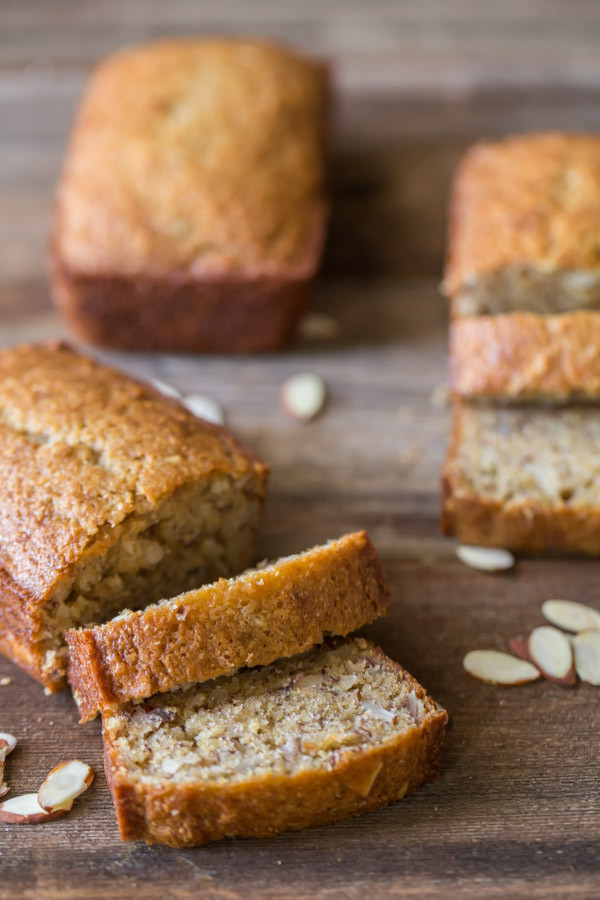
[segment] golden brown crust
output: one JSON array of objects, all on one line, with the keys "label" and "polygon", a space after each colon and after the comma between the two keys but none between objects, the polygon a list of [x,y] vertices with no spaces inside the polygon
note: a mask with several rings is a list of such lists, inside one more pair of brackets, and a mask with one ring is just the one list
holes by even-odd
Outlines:
[{"label": "golden brown crust", "polygon": [[506,400],[532,400],[542,398],[555,401],[574,399],[597,399],[600,395],[600,312],[579,311],[560,315],[539,315],[532,313],[513,313],[504,315],[455,318],[450,327],[450,387],[454,395],[474,398],[502,398]]},{"label": "golden brown crust", "polygon": [[354,533],[233,581],[224,580],[97,627],[67,631],[69,650],[69,678],[83,722],[93,718],[98,712],[129,700],[167,691],[185,683],[205,681],[244,666],[266,665],[281,657],[290,657],[322,642],[326,634],[345,635],[386,612],[391,597],[379,556],[365,531]]},{"label": "golden brown crust", "polygon": [[262,498],[267,470],[248,449],[241,447],[222,429],[198,419],[177,402],[167,400],[156,391],[57,343],[23,345],[0,352],[0,480],[3,486],[0,507],[0,563],[6,588],[0,593],[0,619],[5,629],[1,648],[19,664],[29,661],[26,667],[48,687],[56,689],[56,680],[42,671],[42,651],[38,645],[41,610],[59,584],[87,552],[105,553],[118,536],[118,526],[138,509],[153,510],[162,500],[203,481],[225,474],[247,479]]},{"label": "golden brown crust", "polygon": [[459,451],[468,404],[457,402],[454,406],[454,416],[449,446],[442,473],[442,530],[465,544],[500,547],[523,553],[568,553],[600,556],[600,509],[589,505],[572,507],[566,502],[542,503],[533,499],[505,500],[477,493],[464,476],[459,460]]},{"label": "golden brown crust", "polygon": [[306,287],[318,267],[325,231],[324,145],[328,99],[326,68],[265,41],[224,40],[167,40],[126,50],[107,59],[92,75],[76,121],[57,197],[51,252],[55,297],[82,336],[106,345],[154,349],[250,351],[276,348],[290,335],[304,302]]},{"label": "golden brown crust", "polygon": [[600,257],[597,236],[600,226],[600,136],[582,134],[543,133],[514,136],[498,142],[481,142],[471,147],[464,156],[458,168],[452,190],[449,215],[449,241],[444,290],[451,299],[476,276],[513,265],[525,263],[549,271],[556,269],[600,271]]},{"label": "golden brown crust", "polygon": [[[161,843],[176,847],[195,846],[230,836],[267,837],[280,832],[324,825],[389,804],[437,777],[448,715],[443,711],[427,712],[420,724],[374,748],[341,750],[332,769],[304,770],[292,775],[272,774],[231,783],[180,784],[160,779],[153,784],[133,781],[123,767],[113,739],[110,714],[103,715],[103,727],[105,769],[123,840],[144,840],[148,843]],[[378,648],[372,647],[372,652],[397,669],[399,678],[408,679],[419,698],[427,696],[423,688],[397,664],[391,663]]]}]

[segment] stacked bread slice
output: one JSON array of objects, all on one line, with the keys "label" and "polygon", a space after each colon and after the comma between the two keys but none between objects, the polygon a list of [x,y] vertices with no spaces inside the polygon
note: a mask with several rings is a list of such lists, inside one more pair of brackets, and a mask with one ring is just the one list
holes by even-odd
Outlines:
[{"label": "stacked bread slice", "polygon": [[458,169],[451,200],[449,247],[444,287],[450,302],[450,383],[454,406],[454,422],[443,477],[443,527],[464,543],[500,547],[523,552],[600,553],[600,405],[600,136],[541,133],[477,145],[469,150]]},{"label": "stacked bread slice", "polygon": [[389,803],[437,775],[447,717],[410,675],[362,639],[344,640],[346,635],[386,612],[391,598],[378,554],[365,532],[350,534],[320,547],[249,570],[268,468],[223,430],[196,418],[182,404],[58,344],[18,347],[0,353],[0,476],[4,493],[0,511],[0,648],[52,692],[62,687],[67,672],[83,722],[102,712],[106,768],[123,838],[188,846],[231,835],[265,835],[328,822]]}]

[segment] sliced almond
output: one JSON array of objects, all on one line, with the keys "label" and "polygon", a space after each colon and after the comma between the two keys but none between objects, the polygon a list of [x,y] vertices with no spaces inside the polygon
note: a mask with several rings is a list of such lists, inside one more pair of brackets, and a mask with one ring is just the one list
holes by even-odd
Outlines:
[{"label": "sliced almond", "polygon": [[12,753],[16,746],[17,740],[12,734],[4,732],[0,732],[0,741],[4,741],[6,744],[6,748],[5,757]]},{"label": "sliced almond", "polygon": [[563,630],[576,633],[589,630],[600,630],[600,612],[589,606],[576,602],[557,599],[549,599],[542,606],[542,612],[545,618],[554,625]]},{"label": "sliced almond", "polygon": [[509,647],[512,653],[517,657],[524,660],[531,661],[528,644],[528,638],[521,635],[519,635],[509,639]]},{"label": "sliced almond", "polygon": [[456,554],[462,562],[471,567],[482,571],[491,572],[503,571],[512,568],[515,564],[515,557],[508,551],[503,549],[472,546],[466,545],[461,545],[456,548]]},{"label": "sliced almond", "polygon": [[92,782],[94,777],[94,771],[89,765],[79,760],[72,760],[61,764],[53,769],[48,775],[40,787],[37,795],[40,806],[45,810],[51,812],[72,804],[75,799],[86,790]]},{"label": "sliced almond", "polygon": [[528,642],[528,649],[531,660],[540,670],[545,678],[567,687],[575,686],[576,677],[571,644],[567,636],[561,631],[551,626],[541,626],[534,629],[530,635]]},{"label": "sliced almond", "polygon": [[467,653],[463,660],[463,666],[471,676],[486,683],[509,686],[524,684],[538,679],[541,675],[537,668],[529,662],[499,651],[489,650],[476,650]]},{"label": "sliced almond", "polygon": [[329,315],[318,313],[307,313],[301,320],[298,327],[298,334],[301,339],[312,342],[332,340],[337,337],[340,330],[340,326],[338,320]]},{"label": "sliced almond", "polygon": [[223,411],[218,403],[205,395],[195,394],[185,396],[182,402],[185,407],[197,417],[214,424],[223,425],[225,420]]},{"label": "sliced almond", "polygon": [[284,409],[295,418],[302,421],[309,421],[315,418],[323,409],[326,398],[326,387],[324,382],[319,376],[309,373],[299,373],[288,378],[283,384],[281,391],[281,402]]},{"label": "sliced almond", "polygon": [[42,808],[35,793],[30,793],[3,801],[0,805],[0,821],[11,824],[38,824],[51,821],[66,815],[71,807],[57,809],[50,812]]},{"label": "sliced almond", "polygon": [[583,681],[592,685],[600,686],[600,631],[593,631],[581,632],[573,638],[573,647],[575,659],[575,665],[578,676]]},{"label": "sliced almond", "polygon": [[157,390],[165,396],[173,398],[181,398],[181,392],[173,386],[167,383],[157,379],[153,379],[151,382],[155,389]]}]

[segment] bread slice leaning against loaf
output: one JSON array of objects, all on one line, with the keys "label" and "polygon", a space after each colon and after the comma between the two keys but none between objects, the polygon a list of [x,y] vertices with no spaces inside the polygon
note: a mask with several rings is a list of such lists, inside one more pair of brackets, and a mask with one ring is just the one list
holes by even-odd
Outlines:
[{"label": "bread slice leaning against loaf", "polygon": [[600,311],[578,311],[556,315],[541,315],[534,313],[514,313],[501,315],[455,318],[450,325],[450,385],[453,395],[475,399],[489,399],[504,403],[537,401],[547,403],[560,403],[578,401],[598,401],[600,397]]},{"label": "bread slice leaning against loaf", "polygon": [[466,544],[503,547],[525,553],[554,552],[600,555],[600,408],[591,405],[567,407],[499,407],[461,402],[455,404],[453,430],[443,473],[443,528]]},{"label": "bread slice leaning against loaf", "polygon": [[345,635],[386,612],[390,601],[390,593],[376,549],[364,531],[345,536],[295,556],[290,556],[228,580],[224,579],[135,612],[129,611],[102,625],[67,632],[69,651],[69,678],[83,722],[93,718],[97,712],[130,700],[232,672],[239,667],[269,664],[279,657],[295,655],[322,641],[327,634]]},{"label": "bread slice leaning against loaf", "polygon": [[177,401],[169,400],[153,389],[56,343],[17,346],[0,352],[0,649],[52,692],[66,685],[66,646],[63,633],[70,628],[110,618],[126,607],[138,607],[241,570],[250,563],[266,485],[267,467],[223,429],[195,417]]},{"label": "bread slice leaning against loaf", "polygon": [[283,831],[321,825],[389,804],[437,776],[447,716],[411,676],[372,645],[361,638],[322,645],[305,654],[170,693],[160,694],[145,702],[134,702],[119,711],[103,713],[105,764],[122,838],[181,847],[198,845],[229,836],[265,837]]}]

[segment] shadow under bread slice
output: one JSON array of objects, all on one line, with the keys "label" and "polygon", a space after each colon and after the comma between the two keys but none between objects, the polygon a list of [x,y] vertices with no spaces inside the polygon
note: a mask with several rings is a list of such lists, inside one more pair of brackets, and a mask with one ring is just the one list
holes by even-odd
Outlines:
[{"label": "shadow under bread slice", "polygon": [[102,625],[66,632],[69,649],[69,678],[82,721],[90,720],[100,710],[131,700],[222,675],[244,666],[267,665],[277,658],[302,652],[321,642],[328,634],[345,635],[386,612],[391,596],[377,552],[366,532],[357,532],[228,580],[224,579],[135,612],[129,611]]},{"label": "shadow under bread slice", "polygon": [[105,764],[122,838],[181,847],[197,845],[229,836],[265,837],[283,831],[321,825],[381,807],[413,791],[438,774],[447,716],[411,676],[366,640],[358,639],[325,643],[303,655],[239,673],[131,703],[119,711],[103,713]]},{"label": "shadow under bread slice", "polygon": [[17,346],[0,352],[0,649],[52,692],[66,685],[66,646],[63,632],[72,627],[112,617],[125,607],[140,606],[244,568],[251,561],[268,469],[224,430],[197,418],[176,401],[168,400],[151,388],[56,343]]},{"label": "shadow under bread slice", "polygon": [[462,402],[455,404],[452,434],[443,473],[443,530],[467,544],[502,547],[524,553],[554,552],[593,555],[600,555],[600,408],[595,406],[539,407],[534,406],[504,407]]}]

